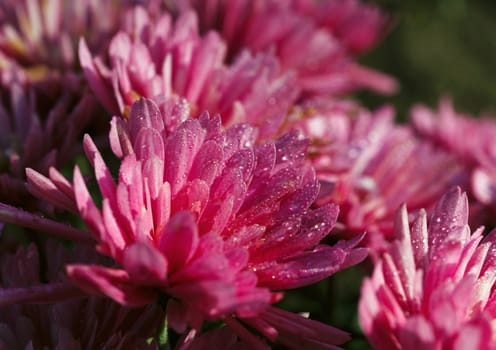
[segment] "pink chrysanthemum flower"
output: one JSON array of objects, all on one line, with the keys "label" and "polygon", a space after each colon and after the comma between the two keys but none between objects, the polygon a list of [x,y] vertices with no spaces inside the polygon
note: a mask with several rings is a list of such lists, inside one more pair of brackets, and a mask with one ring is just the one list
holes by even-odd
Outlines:
[{"label": "pink chrysanthemum flower", "polygon": [[476,199],[471,206],[477,207],[473,216],[479,221],[494,223],[494,215],[496,211],[496,124],[493,118],[487,118],[483,117],[475,119],[473,117],[456,112],[450,100],[446,98],[440,101],[438,111],[434,111],[422,105],[415,106],[411,112],[414,125],[417,131],[425,138],[441,148],[457,157],[464,166],[470,177],[470,194]]},{"label": "pink chrysanthemum flower", "polygon": [[396,210],[403,202],[409,202],[412,210],[418,210],[422,208],[433,208],[436,200],[448,188],[459,181],[459,167],[454,159],[444,152],[436,151],[428,144],[419,140],[407,126],[399,126],[394,123],[394,111],[387,106],[371,112],[351,101],[332,101],[324,99],[315,99],[297,107],[288,118],[286,125],[290,128],[299,128],[310,140],[309,154],[322,188],[316,204],[334,202],[340,205],[340,213],[339,220],[345,233],[352,236],[367,231],[365,242],[374,251],[382,251],[394,234],[392,224]]},{"label": "pink chrysanthemum flower", "polygon": [[482,228],[471,234],[468,223],[468,203],[466,195],[461,193],[460,188],[454,188],[445,194],[438,204],[427,224],[425,212],[421,212],[413,224],[409,226],[406,207],[402,207],[398,214],[395,224],[395,241],[376,265],[372,276],[364,281],[359,307],[360,323],[365,334],[375,349],[491,349],[496,348],[493,325],[496,314],[494,286],[496,280],[495,251],[496,230],[483,239]]},{"label": "pink chrysanthemum flower", "polygon": [[[92,118],[92,113],[97,112],[97,101],[87,93],[80,93],[79,84],[74,83],[70,90],[67,82],[67,88],[54,103],[47,103],[40,94],[30,88],[25,88],[16,81],[12,81],[9,89],[5,91],[4,99],[0,103],[0,202],[28,206],[32,204],[32,200],[25,186],[25,168],[30,167],[44,174],[48,174],[48,169],[53,166],[61,166],[82,151],[79,142],[83,129],[88,125]],[[25,201],[30,197],[31,201]]]},{"label": "pink chrysanthemum flower", "polygon": [[214,29],[219,31],[228,44],[228,49],[231,57],[235,57],[241,50],[248,49],[254,52],[274,52],[281,63],[282,69],[296,71],[298,86],[308,93],[342,94],[358,88],[370,88],[382,93],[392,93],[398,88],[394,79],[378,72],[356,65],[354,54],[372,47],[382,35],[388,19],[376,9],[354,0],[349,1],[335,0],[318,1],[312,0],[280,1],[276,0],[262,1],[240,0],[177,0],[174,5],[181,10],[191,8],[198,12],[202,31]]},{"label": "pink chrysanthemum flower", "polygon": [[316,23],[332,32],[347,49],[355,54],[359,54],[369,50],[375,46],[382,38],[390,25],[390,18],[377,7],[363,1],[357,0],[293,0],[295,7],[304,13],[312,17]]},{"label": "pink chrysanthemum flower", "polygon": [[[43,305],[0,305],[0,349],[18,350],[35,349],[156,349],[156,343],[148,341],[154,337],[164,316],[159,305],[149,305],[143,308],[131,308],[122,306],[108,299],[83,296],[77,299],[59,302],[55,300]],[[53,282],[67,279],[62,272],[67,263],[101,261],[92,250],[80,246],[69,249],[58,243],[47,241],[40,250],[33,244],[25,248],[20,248],[13,254],[2,252],[0,256],[0,288],[7,288],[11,289],[35,286],[43,279],[48,279]]]},{"label": "pink chrysanthemum flower", "polygon": [[175,20],[167,13],[154,20],[144,8],[138,7],[128,14],[126,25],[112,40],[108,52],[109,67],[105,65],[100,58],[93,58],[84,41],[80,45],[80,61],[90,85],[109,111],[115,114],[126,115],[130,105],[140,97],[153,98],[168,98],[175,96],[186,99],[192,108],[192,115],[197,116],[205,110],[222,115],[223,125],[231,125],[238,122],[248,122],[259,127],[267,134],[275,133],[287,109],[296,98],[298,91],[291,74],[281,74],[276,58],[263,54],[252,57],[248,52],[244,52],[230,65],[225,64],[226,48],[225,44],[216,32],[210,31],[203,36],[199,35],[196,14],[192,11],[184,13]]},{"label": "pink chrysanthemum flower", "polygon": [[[116,33],[122,14],[133,5],[134,0],[126,1],[106,1],[84,0],[79,1],[57,0],[5,0],[0,3],[0,73],[14,68],[19,69],[23,74],[25,81],[38,82],[57,81],[63,84],[63,78],[64,74],[75,70],[77,64],[76,43],[83,34],[92,49],[99,52],[107,47],[109,39]],[[159,7],[160,1],[154,0],[145,0],[146,5],[154,9]]]},{"label": "pink chrysanthemum flower", "polygon": [[[87,264],[68,266],[67,271],[71,280],[87,292],[105,295],[125,305],[145,305],[156,301],[160,294],[171,297],[168,306],[168,322],[179,331],[189,324],[198,330],[204,319],[222,319],[242,338],[248,337],[238,320],[250,325],[271,339],[277,335],[277,329],[288,329],[272,321],[276,315],[267,308],[281,296],[277,291],[303,286],[320,280],[343,268],[358,263],[366,257],[366,250],[355,247],[359,239],[330,246],[318,244],[329,233],[337,217],[339,207],[329,204],[316,209],[308,209],[319,193],[319,184],[310,165],[305,159],[307,141],[295,132],[286,134],[275,141],[255,145],[256,130],[245,124],[239,124],[223,131],[219,117],[211,119],[205,114],[198,119],[188,119],[170,133],[165,128],[164,118],[152,100],[140,99],[131,109],[128,121],[114,116],[109,139],[113,150],[121,160],[117,185],[89,136],[84,139],[85,150],[92,164],[103,199],[101,210],[93,202],[79,169],[75,168],[73,190],[77,209],[97,240],[99,252],[114,258],[116,265],[112,267]],[[71,197],[60,178],[48,179],[30,170],[28,175],[32,189],[57,205],[70,209]],[[326,335],[312,334],[316,340],[326,341]]]}]

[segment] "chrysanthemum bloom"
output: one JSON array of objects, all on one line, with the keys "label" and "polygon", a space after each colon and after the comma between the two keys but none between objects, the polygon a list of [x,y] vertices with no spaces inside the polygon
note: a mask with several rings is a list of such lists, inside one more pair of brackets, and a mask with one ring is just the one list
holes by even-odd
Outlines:
[{"label": "chrysanthemum bloom", "polygon": [[399,126],[394,123],[394,111],[387,106],[372,112],[351,101],[333,101],[326,99],[315,99],[298,106],[288,118],[285,124],[291,128],[299,128],[311,141],[309,154],[318,178],[323,185],[317,204],[333,202],[340,204],[339,221],[347,235],[355,235],[367,231],[365,243],[375,251],[383,250],[393,235],[392,224],[396,210],[403,202],[408,202],[412,211],[424,208],[432,209],[437,199],[451,186],[459,181],[460,172],[457,162],[446,153],[434,150],[430,145],[416,138],[408,126]]},{"label": "chrysanthemum bloom", "polygon": [[[274,141],[255,145],[256,131],[246,124],[239,124],[223,131],[219,116],[211,119],[205,114],[198,119],[188,119],[170,133],[166,131],[163,116],[151,100],[141,99],[132,106],[128,121],[114,116],[109,140],[113,150],[121,160],[117,185],[89,136],[84,139],[85,150],[92,165],[103,198],[101,210],[93,202],[79,169],[75,168],[73,189],[78,211],[98,242],[98,251],[115,259],[114,267],[87,264],[71,265],[66,268],[70,279],[87,292],[108,296],[122,304],[139,306],[155,302],[160,295],[168,295],[168,322],[179,331],[188,325],[198,330],[204,319],[221,319],[242,338],[252,341],[240,322],[246,323],[271,339],[277,339],[277,329],[298,331],[297,320],[290,326],[276,321],[277,312],[269,309],[271,303],[280,299],[280,291],[314,283],[345,267],[358,263],[366,257],[366,250],[355,247],[359,239],[330,246],[318,244],[330,232],[338,214],[338,206],[328,204],[316,209],[308,209],[319,193],[319,184],[310,165],[305,159],[307,141],[294,131]],[[69,209],[70,198],[66,184],[30,171],[31,187],[53,203]],[[311,334],[313,341],[327,342],[328,336],[318,331]],[[346,336],[327,327],[340,344]]]},{"label": "chrysanthemum bloom", "polygon": [[427,224],[426,213],[422,211],[410,228],[405,205],[399,210],[395,225],[396,240],[376,265],[372,277],[364,280],[359,307],[360,323],[365,334],[375,349],[496,349],[496,339],[493,326],[496,315],[494,286],[496,279],[495,253],[496,231],[492,231],[488,236],[483,239],[482,228],[471,234],[468,224],[468,203],[466,195],[461,193],[460,188],[454,188],[445,194],[438,204]]},{"label": "chrysanthemum bloom", "polygon": [[[133,5],[133,1],[105,1],[83,0],[74,2],[69,0],[3,0],[0,4],[0,72],[6,71],[15,67],[21,70],[24,80],[36,83],[61,83],[66,72],[77,70],[77,62],[76,45],[80,37],[84,35],[92,50],[100,52],[106,48],[111,37],[117,31],[122,14]],[[154,9],[158,7],[159,1],[155,0],[142,1]]]},{"label": "chrysanthemum bloom", "polygon": [[227,43],[230,57],[235,57],[242,49],[248,49],[254,52],[273,52],[280,61],[282,70],[296,70],[298,86],[308,93],[340,94],[359,88],[370,88],[382,93],[393,93],[397,88],[395,80],[381,73],[359,66],[355,61],[355,55],[366,50],[375,44],[384,32],[387,21],[386,17],[376,9],[355,0],[346,1],[338,0],[317,1],[313,0],[280,1],[276,0],[262,1],[240,0],[177,0],[174,5],[181,10],[192,8],[198,12],[202,31],[214,29],[218,30]]},{"label": "chrysanthemum bloom", "polygon": [[[156,349],[156,344],[146,341],[154,337],[164,316],[159,305],[150,305],[144,308],[130,308],[119,305],[111,300],[81,295],[78,299],[60,302],[55,300],[43,305],[16,305],[0,306],[0,348],[12,350],[43,349]],[[35,286],[43,279],[61,282],[65,277],[63,271],[66,264],[72,262],[102,261],[95,256],[93,251],[77,246],[70,249],[52,241],[46,241],[40,250],[33,244],[25,248],[21,247],[14,254],[0,253],[0,288],[7,288],[11,289]]]},{"label": "chrysanthemum bloom", "polygon": [[44,174],[48,174],[48,169],[52,166],[61,166],[82,151],[79,144],[82,132],[92,119],[92,113],[97,111],[97,102],[87,93],[80,93],[77,85],[61,94],[54,104],[46,104],[42,96],[32,89],[23,87],[16,81],[12,81],[9,89],[4,91],[3,99],[0,103],[0,202],[26,206],[33,205],[32,200],[24,202],[29,194],[25,187],[25,168],[30,167]]},{"label": "chrysanthemum bloom", "polygon": [[371,49],[381,40],[391,23],[389,16],[381,11],[378,7],[372,5],[366,2],[358,0],[326,0],[322,1],[310,0],[292,0],[297,9],[310,16],[320,25],[331,31],[348,50],[355,54],[361,54]]},{"label": "chrysanthemum bloom", "polygon": [[473,215],[477,221],[496,223],[493,218],[496,211],[496,123],[493,118],[487,117],[474,118],[455,111],[451,101],[446,98],[440,101],[438,111],[434,111],[422,105],[415,106],[411,112],[414,126],[421,135],[437,146],[457,157],[464,166],[470,177],[470,195],[476,199],[470,205],[476,207]]},{"label": "chrysanthemum bloom", "polygon": [[108,52],[108,66],[99,58],[93,58],[84,41],[80,43],[80,61],[89,82],[96,94],[109,111],[115,114],[125,115],[130,105],[140,97],[153,98],[169,98],[173,96],[184,98],[191,104],[193,116],[197,116],[205,110],[220,114],[224,125],[231,125],[238,122],[248,122],[259,127],[265,133],[274,133],[289,107],[295,100],[299,91],[290,74],[281,74],[276,58],[261,53],[255,57],[244,51],[230,66],[225,63],[226,53],[226,45],[216,32],[207,32],[204,37],[199,35],[196,14],[192,12],[185,12],[175,20],[167,13],[154,20],[144,8],[138,7],[128,14],[126,25],[112,40]]}]

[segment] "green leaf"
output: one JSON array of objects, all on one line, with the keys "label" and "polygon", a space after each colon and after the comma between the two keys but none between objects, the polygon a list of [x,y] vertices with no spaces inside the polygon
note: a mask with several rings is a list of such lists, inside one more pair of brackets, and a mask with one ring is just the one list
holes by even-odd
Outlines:
[{"label": "green leaf", "polygon": [[170,350],[170,346],[168,342],[168,335],[167,318],[164,318],[164,321],[161,326],[157,335],[157,339],[158,347],[161,350]]}]

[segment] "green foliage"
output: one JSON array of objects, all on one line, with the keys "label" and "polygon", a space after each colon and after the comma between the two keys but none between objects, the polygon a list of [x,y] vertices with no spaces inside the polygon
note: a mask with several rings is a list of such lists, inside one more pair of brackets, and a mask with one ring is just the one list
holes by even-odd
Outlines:
[{"label": "green foliage", "polygon": [[170,346],[168,342],[168,334],[167,319],[165,318],[159,330],[159,332],[157,336],[158,349],[161,350],[169,350]]},{"label": "green foliage", "polygon": [[496,113],[496,85],[493,81],[496,76],[496,39],[493,34],[496,30],[496,1],[440,0],[425,0],[421,1],[405,0],[376,0],[377,3],[393,14],[395,25],[391,28],[391,32],[375,50],[362,59],[362,63],[397,77],[401,85],[401,91],[395,96],[387,98],[366,93],[359,95],[368,106],[375,107],[387,101],[397,106],[399,118],[405,121],[409,109],[413,103],[422,102],[434,107],[441,96],[450,96],[454,99],[457,109],[476,114],[482,111]]}]

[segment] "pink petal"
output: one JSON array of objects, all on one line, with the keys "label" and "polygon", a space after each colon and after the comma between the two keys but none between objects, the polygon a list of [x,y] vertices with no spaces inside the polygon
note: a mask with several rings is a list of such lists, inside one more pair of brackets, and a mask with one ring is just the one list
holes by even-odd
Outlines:
[{"label": "pink petal", "polygon": [[[154,203],[153,212],[154,218],[154,222],[155,234],[158,235],[161,230],[163,225],[169,220],[171,213],[171,205],[170,186],[168,182],[164,182],[160,188],[158,195]],[[155,235],[154,240],[156,240],[159,238]]]},{"label": "pink petal", "polygon": [[369,68],[353,64],[348,67],[348,72],[353,83],[359,86],[368,88],[374,91],[385,95],[389,95],[393,94],[398,91],[399,85],[398,81],[394,77]]},{"label": "pink petal", "polygon": [[184,211],[185,212],[180,212],[171,217],[168,223],[161,233],[158,242],[158,247],[159,249],[167,259],[169,269],[171,274],[180,269],[190,260],[195,253],[199,243],[198,229],[194,217],[191,213]]},{"label": "pink petal", "polygon": [[128,247],[123,254],[123,265],[133,282],[145,286],[151,286],[162,285],[166,282],[167,270],[167,260],[158,250],[146,243],[140,242],[136,242]]},{"label": "pink petal", "polygon": [[207,80],[213,70],[221,67],[226,51],[226,46],[217,33],[212,31],[206,34],[201,44],[196,51],[190,66],[190,70],[188,78],[188,87],[183,95],[190,101],[196,102],[205,87]]},{"label": "pink petal", "polygon": [[109,200],[109,204],[113,207],[116,206],[116,200],[115,196],[116,190],[116,186],[113,178],[101,155],[96,146],[89,135],[85,134],[83,143],[85,152],[89,160],[93,166],[96,178],[101,192],[103,196]]},{"label": "pink petal", "polygon": [[204,143],[196,156],[189,175],[190,180],[197,179],[204,180],[208,185],[212,185],[213,181],[220,173],[222,168],[224,155],[221,146],[213,140],[209,140]]},{"label": "pink petal", "polygon": [[188,177],[194,159],[204,140],[205,132],[201,127],[197,120],[189,120],[181,124],[181,126],[167,139],[166,146],[165,175],[165,179],[170,183],[172,195],[175,196],[184,185]]},{"label": "pink petal", "polygon": [[435,331],[430,323],[422,316],[415,316],[409,319],[408,319],[405,325],[399,331],[398,337],[405,350],[431,349],[435,348],[436,338]]},{"label": "pink petal", "polygon": [[107,110],[113,114],[119,114],[119,109],[111,92],[112,90],[110,85],[102,76],[99,70],[96,66],[84,38],[81,38],[79,42],[79,60],[84,72],[85,76],[93,90],[95,91],[95,95],[101,100]]},{"label": "pink petal", "polygon": [[280,290],[299,287],[314,283],[325,278],[346,267],[348,255],[357,255],[350,260],[353,262],[359,262],[366,258],[367,252],[358,250],[356,252],[352,250],[348,251],[333,247],[323,246],[315,250],[301,253],[299,255],[266,265],[260,264],[252,267],[259,279],[259,285],[273,289]]},{"label": "pink petal", "polygon": [[459,187],[454,187],[441,198],[436,207],[429,223],[429,257],[432,258],[436,253],[439,246],[452,234],[461,234],[460,228],[461,228],[468,223],[468,200],[465,193],[462,194]]},{"label": "pink petal", "polygon": [[146,287],[137,286],[133,284],[127,272],[123,270],[115,269],[94,265],[67,265],[66,270],[68,275],[71,280],[82,289],[90,293],[100,295],[105,295],[124,305],[135,306],[143,306],[152,303],[157,296],[157,291]]},{"label": "pink petal", "polygon": [[30,168],[26,168],[26,176],[28,180],[27,189],[34,195],[38,197],[46,200],[59,207],[71,210],[72,211],[77,211],[75,202],[73,198],[69,197],[56,186],[52,181],[36,171]]},{"label": "pink petal", "polygon": [[89,193],[80,171],[77,166],[74,170],[73,183],[74,181],[74,189],[75,197],[78,209],[81,215],[85,222],[90,228],[93,233],[97,235],[100,239],[104,231],[104,226],[101,214],[99,210],[94,203]]},{"label": "pink petal", "polygon": [[155,129],[143,126],[139,131],[136,136],[135,142],[133,147],[136,153],[136,158],[140,161],[145,161],[150,159],[154,157],[163,160],[164,158],[164,143],[161,134]]},{"label": "pink petal", "polygon": [[163,131],[165,127],[163,119],[157,106],[152,100],[142,98],[132,105],[129,118],[129,127],[131,138],[132,145],[136,143],[137,136],[141,129],[148,128],[155,129],[159,134]]},{"label": "pink petal", "polygon": [[291,349],[322,349],[326,348],[333,349],[332,345],[338,345],[348,341],[350,337],[348,333],[327,325],[275,307],[271,307],[265,312],[260,317],[269,325],[276,329],[278,334],[276,341]]},{"label": "pink petal", "polygon": [[[174,199],[173,204],[173,213],[185,210],[189,211],[195,214],[197,218],[201,217],[208,202],[209,202],[210,188],[208,184],[204,181],[200,179],[194,179],[185,185],[181,191],[177,195]],[[210,216],[209,219],[214,220]]]},{"label": "pink petal", "polygon": [[112,150],[117,157],[121,158],[134,152],[127,129],[125,122],[119,117],[113,117],[111,121],[111,126],[109,134],[109,139]]}]

